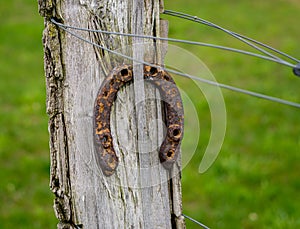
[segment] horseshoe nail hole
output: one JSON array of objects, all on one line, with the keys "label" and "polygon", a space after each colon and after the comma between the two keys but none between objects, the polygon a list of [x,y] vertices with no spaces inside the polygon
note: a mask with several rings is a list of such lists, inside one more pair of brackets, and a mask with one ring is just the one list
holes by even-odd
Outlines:
[{"label": "horseshoe nail hole", "polygon": [[164,74],[164,76],[163,76],[166,81],[169,81],[170,79],[168,75]]},{"label": "horseshoe nail hole", "polygon": [[101,140],[102,145],[104,148],[108,148],[110,145],[109,140],[109,136],[108,135],[104,135]]},{"label": "horseshoe nail hole", "polygon": [[122,69],[121,72],[122,77],[123,76],[127,76],[129,73],[128,74],[128,69]]},{"label": "horseshoe nail hole", "polygon": [[180,129],[174,129],[173,132],[173,136],[175,137],[179,137],[181,132]]},{"label": "horseshoe nail hole", "polygon": [[158,72],[157,68],[153,67],[151,67],[150,70],[151,75],[153,75],[157,73]]},{"label": "horseshoe nail hole", "polygon": [[108,93],[107,91],[104,91],[103,94],[104,97],[107,97]]},{"label": "horseshoe nail hole", "polygon": [[167,153],[167,157],[170,157],[168,158],[172,157],[174,153],[173,150],[169,150]]},{"label": "horseshoe nail hole", "polygon": [[102,139],[105,144],[108,140],[108,137],[106,136],[105,135]]}]

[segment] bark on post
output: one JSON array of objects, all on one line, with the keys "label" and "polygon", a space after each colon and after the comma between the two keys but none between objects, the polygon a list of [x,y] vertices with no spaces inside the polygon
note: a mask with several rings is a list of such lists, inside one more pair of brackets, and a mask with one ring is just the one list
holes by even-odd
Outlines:
[{"label": "bark on post", "polygon": [[[118,97],[114,104],[111,119],[114,146],[120,159],[120,163],[116,173],[110,177],[105,177],[96,162],[93,140],[93,108],[96,95],[103,79],[112,68],[128,61],[123,58],[103,51],[66,33],[50,22],[50,18],[54,18],[62,23],[79,27],[106,30],[127,33],[141,33],[149,35],[167,34],[160,27],[159,12],[163,4],[157,0],[55,0],[39,0],[39,12],[45,19],[45,28],[43,36],[47,93],[47,112],[49,116],[50,149],[51,157],[51,173],[50,188],[55,195],[54,210],[59,221],[58,228],[185,228],[181,207],[180,161],[175,165],[173,170],[169,172],[162,167],[159,162],[157,149],[163,137],[163,129],[160,121],[163,116],[159,92],[149,85],[136,86],[132,85],[127,86],[118,93]],[[141,46],[135,45],[139,40],[126,37],[76,31],[79,36],[111,49],[151,62],[161,63],[161,54],[156,51],[160,49],[153,41],[148,40],[146,45],[142,45],[144,52],[139,52]],[[140,118],[136,119],[136,108],[135,103],[142,107]],[[141,101],[134,98],[141,97]]]}]

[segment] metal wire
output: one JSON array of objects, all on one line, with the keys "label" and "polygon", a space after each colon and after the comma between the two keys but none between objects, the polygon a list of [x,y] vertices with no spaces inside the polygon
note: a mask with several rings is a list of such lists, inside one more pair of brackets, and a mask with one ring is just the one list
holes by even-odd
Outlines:
[{"label": "metal wire", "polygon": [[53,23],[56,24],[62,29],[73,36],[83,41],[101,49],[111,53],[122,57],[140,64],[143,64],[162,69],[174,74],[184,77],[196,80],[210,85],[219,87],[233,91],[256,97],[271,101],[290,106],[298,108],[300,108],[300,103],[297,103],[282,99],[278,98],[247,90],[224,84],[205,79],[199,77],[184,73],[176,71],[172,69],[166,68],[147,62],[139,60],[115,51],[97,44],[86,39],[70,31],[62,25],[58,24],[53,20]]},{"label": "metal wire", "polygon": [[[213,23],[203,19],[196,17],[198,16],[193,16],[180,12],[178,12],[170,10],[166,10],[162,13],[169,15],[177,17],[179,17],[196,22],[213,27],[217,29],[221,29],[225,30],[225,29]],[[245,36],[232,31],[230,31],[226,29],[226,32],[230,32],[230,34],[233,34],[250,41],[259,45],[263,47],[271,50],[292,60],[293,60],[298,63],[300,62],[300,60],[296,59],[296,58],[289,55],[272,47],[248,37]]]},{"label": "metal wire", "polygon": [[209,47],[224,50],[238,53],[256,57],[266,60],[271,61],[290,67],[294,67],[296,66],[292,64],[287,62],[282,61],[280,58],[276,58],[268,56],[264,56],[259,54],[234,48],[217,45],[212,44],[208,43],[193,41],[179,39],[171,38],[156,37],[147,35],[141,35],[125,33],[108,31],[99,30],[84,28],[77,27],[63,24],[58,22],[53,19],[50,19],[53,23],[62,27],[81,31],[93,32],[107,34],[112,35],[116,35],[128,37],[136,37],[146,39],[150,39],[157,40],[174,42],[179,43],[183,43],[187,44],[200,46],[205,47]]},{"label": "metal wire", "polygon": [[207,229],[211,229],[210,228],[200,222],[196,220],[191,217],[188,216],[184,214],[181,215],[183,216],[191,221],[195,223],[203,228]]},{"label": "metal wire", "polygon": [[262,49],[254,44],[256,44],[273,51],[294,61],[298,63],[300,62],[300,60],[274,48],[267,45],[261,42],[257,41],[253,39],[237,33],[226,29],[220,26],[208,21],[201,18],[180,12],[170,10],[166,10],[162,13],[164,14],[192,21],[206,25],[220,30],[240,40],[250,46],[273,58],[290,64],[291,63],[287,62],[263,49]]}]

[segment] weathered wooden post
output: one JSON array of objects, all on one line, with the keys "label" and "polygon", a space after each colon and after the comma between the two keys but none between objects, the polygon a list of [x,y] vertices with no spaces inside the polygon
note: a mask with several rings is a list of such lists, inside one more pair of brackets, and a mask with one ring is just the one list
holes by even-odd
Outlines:
[{"label": "weathered wooden post", "polygon": [[[124,63],[128,60],[99,49],[71,35],[52,23],[51,18],[64,24],[85,28],[97,29],[129,33],[136,33],[159,36],[167,34],[165,23],[160,21],[159,14],[162,9],[163,3],[158,0],[55,0],[39,0],[39,12],[45,19],[45,28],[43,37],[45,69],[47,90],[47,112],[49,116],[50,149],[51,157],[51,173],[50,188],[55,195],[54,210],[59,221],[58,228],[185,228],[181,205],[180,158],[175,164],[171,171],[165,170],[159,161],[158,154],[159,145],[163,136],[163,129],[160,121],[163,117],[163,110],[158,90],[141,80],[142,68],[134,62],[134,85],[129,85],[120,90],[111,112],[111,128],[114,139],[114,147],[119,157],[119,165],[115,173],[108,177],[103,175],[95,157],[96,151],[93,138],[93,114],[96,95],[103,80],[113,68]],[[156,42],[147,39],[147,45],[135,45],[146,41],[134,38],[71,30],[81,37],[113,50],[118,50],[137,59],[158,63],[162,63],[162,52]]]}]

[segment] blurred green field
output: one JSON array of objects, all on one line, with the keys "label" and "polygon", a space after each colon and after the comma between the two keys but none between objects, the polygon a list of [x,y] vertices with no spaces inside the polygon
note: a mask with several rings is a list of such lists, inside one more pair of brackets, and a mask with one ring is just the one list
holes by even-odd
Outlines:
[{"label": "blurred green field", "polygon": [[[198,148],[190,163],[184,168],[182,176],[183,186],[183,207],[185,213],[213,228],[300,228],[300,140],[299,109],[294,108],[223,90],[227,112],[227,132],[221,152],[212,167],[204,174],[198,174],[198,168],[210,135],[210,113],[204,97],[197,91],[192,90],[193,86],[191,82],[185,79],[177,79],[179,85],[192,99],[198,110],[201,127],[201,133]],[[2,20],[0,24],[0,110],[0,172],[0,228],[55,228],[57,222],[52,209],[53,196],[49,190],[49,157],[47,123],[48,118],[45,113],[45,86],[43,68],[43,54],[41,40],[43,20],[37,13],[37,2],[28,0],[15,0],[0,2],[0,14]],[[300,43],[299,17],[300,2],[291,0],[241,1],[202,0],[170,1],[165,0],[165,8],[184,12],[205,18],[223,26],[271,45],[296,57],[300,57]],[[294,101],[300,102],[299,88],[300,82],[287,67],[250,57],[206,48],[197,48],[184,45],[182,47],[194,53],[207,65],[219,82],[228,84]],[[161,16],[170,21],[170,37],[193,40],[244,48],[239,42],[221,33],[197,24],[165,16]],[[200,228],[194,224],[187,221],[187,228]],[[194,136],[190,134],[185,136],[186,142]]]},{"label": "blurred green field", "polygon": [[37,14],[37,1],[23,0],[14,0],[12,1],[1,1],[0,6],[1,21],[0,26],[0,51],[1,55],[0,62],[0,127],[0,182],[0,228],[55,228],[56,220],[52,208],[53,198],[49,189],[49,158],[47,124],[47,117],[45,113],[45,82],[43,70],[43,54],[41,40],[43,25],[43,19]]}]

